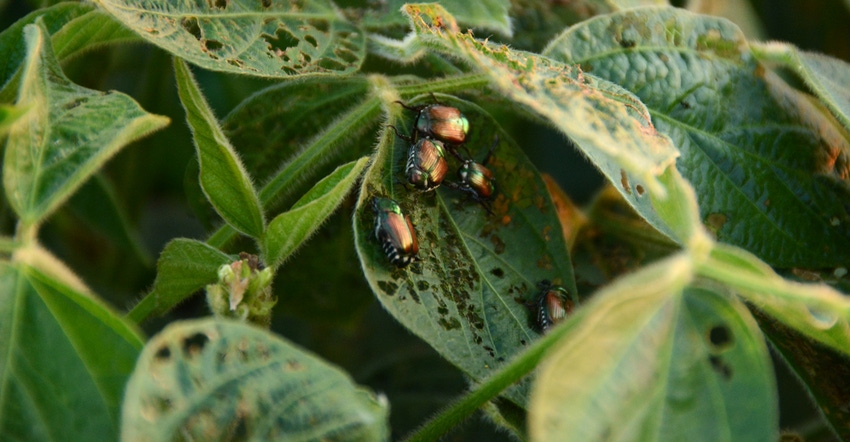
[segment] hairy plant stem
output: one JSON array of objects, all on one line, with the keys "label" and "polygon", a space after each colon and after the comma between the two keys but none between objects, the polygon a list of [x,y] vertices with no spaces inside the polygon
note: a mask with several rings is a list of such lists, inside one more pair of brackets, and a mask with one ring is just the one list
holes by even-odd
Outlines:
[{"label": "hairy plant stem", "polygon": [[485,380],[465,396],[459,399],[431,419],[407,438],[408,442],[430,441],[437,439],[464,420],[490,400],[535,369],[547,351],[572,329],[574,325],[580,323],[581,312],[577,314],[558,326],[553,328],[546,334],[535,342],[525,351],[517,356],[497,372]]}]

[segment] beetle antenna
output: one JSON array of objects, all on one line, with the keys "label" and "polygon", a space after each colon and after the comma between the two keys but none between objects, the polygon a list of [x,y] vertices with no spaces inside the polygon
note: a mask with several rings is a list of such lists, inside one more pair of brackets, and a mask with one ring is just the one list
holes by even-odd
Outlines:
[{"label": "beetle antenna", "polygon": [[417,112],[421,109],[420,108],[412,107],[406,104],[399,100],[397,100],[393,102],[396,103],[400,105],[404,108],[411,111]]},{"label": "beetle antenna", "polygon": [[408,142],[408,143],[412,143],[412,139],[409,137],[401,134],[398,130],[394,125],[387,125],[395,131],[396,136]]}]

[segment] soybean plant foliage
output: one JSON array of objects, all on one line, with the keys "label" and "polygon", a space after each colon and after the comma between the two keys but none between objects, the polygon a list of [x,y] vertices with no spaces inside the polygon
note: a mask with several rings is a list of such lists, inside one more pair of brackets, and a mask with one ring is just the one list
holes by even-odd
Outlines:
[{"label": "soybean plant foliage", "polygon": [[[688,2],[676,8],[661,0],[545,2],[493,0],[430,3],[260,0],[44,2],[41,8],[0,0],[4,28],[0,37],[0,127],[4,151],[0,288],[0,434],[4,440],[434,440],[450,431],[458,440],[778,440],[782,429],[800,437],[850,440],[850,276],[850,63],[780,42],[763,43],[758,16],[747,1],[726,1],[729,18],[701,14],[714,2]],[[786,376],[789,367],[813,401],[813,410],[796,411]],[[576,175],[599,172],[604,188],[559,188]],[[807,417],[780,421],[780,413]]]}]

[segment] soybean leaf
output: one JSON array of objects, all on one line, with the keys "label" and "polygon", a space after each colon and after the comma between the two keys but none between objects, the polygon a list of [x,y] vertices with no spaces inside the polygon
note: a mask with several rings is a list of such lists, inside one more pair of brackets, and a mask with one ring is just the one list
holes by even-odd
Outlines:
[{"label": "soybean leaf", "polygon": [[233,259],[229,256],[199,241],[182,238],[177,238],[168,243],[162,252],[157,263],[157,275],[152,291],[136,305],[128,315],[129,319],[139,322],[151,314],[162,314],[208,284],[216,282],[218,269],[221,265],[230,263]]},{"label": "soybean leaf", "polygon": [[549,58],[474,39],[470,33],[461,33],[454,19],[437,4],[423,5],[406,5],[405,10],[419,39],[429,47],[461,56],[489,77],[492,87],[515,102],[525,106],[531,112],[541,116],[570,138],[612,182],[623,182],[624,196],[657,228],[669,236],[676,237],[655,212],[645,193],[663,194],[663,189],[656,177],[675,161],[678,152],[667,137],[656,132],[647,109],[632,93],[615,84],[582,70],[576,66],[553,61]]},{"label": "soybean leaf", "polygon": [[530,435],[535,440],[579,441],[600,439],[633,440],[656,440],[660,439],[706,441],[740,439],[770,441],[778,438],[778,412],[769,355],[758,329],[744,306],[730,296],[707,287],[686,286],[693,276],[689,255],[678,255],[643,269],[620,280],[596,295],[579,313],[581,321],[569,331],[541,365],[533,393],[530,411]]},{"label": "soybean leaf", "polygon": [[702,219],[720,240],[749,249],[774,266],[835,266],[850,260],[850,177],[850,146],[842,135],[807,98],[789,88],[755,60],[740,29],[724,19],[697,15],[675,8],[643,8],[597,17],[570,28],[551,43],[542,54],[565,63],[573,64],[635,92],[647,106],[657,129],[669,135],[682,153],[676,167],[696,188]]},{"label": "soybean leaf", "polygon": [[249,440],[351,440],[376,441],[388,439],[388,407],[385,400],[358,386],[344,372],[313,355],[266,331],[235,321],[206,319],[194,321],[183,321],[169,326],[146,345],[128,385],[123,410],[122,440],[171,440],[177,438],[222,440],[237,436]]},{"label": "soybean leaf", "polygon": [[317,183],[288,211],[276,216],[270,223],[262,240],[266,264],[276,268],[315,232],[326,218],[331,215],[353,186],[367,164],[368,158],[364,157],[356,162],[348,163],[337,168],[334,172]]},{"label": "soybean leaf", "polygon": [[[461,23],[467,26],[494,31],[509,38],[513,35],[511,20],[507,13],[512,3],[508,0],[481,0],[473,2],[461,0],[440,1],[442,6],[447,10]],[[369,8],[362,10],[364,25],[370,28],[384,28],[392,26],[403,26],[406,22],[404,16],[399,12],[404,4],[408,3],[403,0],[390,0],[376,5],[370,4]]]},{"label": "soybean leaf", "polygon": [[[492,215],[466,193],[443,186],[435,191],[423,193],[398,185],[409,145],[388,129],[383,132],[374,161],[363,182],[354,222],[355,242],[364,272],[377,298],[393,316],[474,380],[484,379],[538,337],[531,312],[524,303],[537,300],[539,282],[549,280],[568,289],[574,303],[578,302],[570,259],[554,208],[540,176],[522,152],[492,117],[473,104],[445,96],[438,96],[439,102],[460,108],[468,118],[470,130],[466,143],[469,158],[482,161],[496,142],[488,167],[495,176],[496,192],[490,204]],[[419,261],[399,269],[389,262],[375,236],[375,214],[371,208],[372,197],[388,197],[396,200],[411,219],[419,242]],[[507,391],[507,397],[520,406],[525,406],[529,383],[526,378]],[[391,122],[402,133],[410,133],[413,114]],[[449,170],[457,169],[459,161],[449,155]],[[457,180],[449,174],[445,180]]]},{"label": "soybean leaf", "polygon": [[801,50],[789,44],[775,43],[755,46],[754,51],[757,56],[770,60],[778,61],[796,72],[841,123],[845,129],[850,130],[850,75],[850,64],[842,60],[816,53]]},{"label": "soybean leaf", "polygon": [[60,62],[70,59],[92,48],[109,44],[137,42],[142,40],[106,13],[95,9],[90,4],[76,3],[61,3],[55,6],[37,11],[20,20],[0,35],[0,56],[4,55],[2,48],[15,50],[15,54],[9,54],[10,60],[0,68],[0,78],[4,78],[2,88],[0,88],[0,102],[13,100],[20,82],[22,67],[20,63],[24,55],[24,45],[22,31],[23,25],[34,22],[36,18],[41,17],[51,34],[55,55]]},{"label": "soybean leaf", "polygon": [[174,64],[179,96],[186,111],[188,122],[193,134],[200,166],[200,182],[205,194],[215,209],[230,226],[247,235],[258,238],[262,235],[265,227],[265,221],[259,199],[247,171],[222,131],[186,64],[182,60],[175,58]]},{"label": "soybean leaf", "polygon": [[42,25],[28,25],[24,31],[28,50],[18,104],[32,108],[27,118],[18,121],[11,128],[6,148],[3,173],[7,198],[24,225],[34,225],[40,222],[61,204],[92,174],[125,145],[169,123],[168,118],[147,113],[130,97],[118,92],[100,92],[83,88],[72,83],[65,77],[54,58],[47,32]]},{"label": "soybean leaf", "polygon": [[[260,190],[259,196],[266,210],[275,210],[298,195],[297,191],[307,191],[301,182],[316,180],[332,161],[352,160],[364,155],[373,144],[373,135],[366,136],[368,129],[374,127],[381,111],[380,100],[373,96],[362,101],[348,109],[332,123],[311,138],[297,155],[281,167]],[[249,117],[255,112],[263,112],[270,100],[281,98],[286,95],[286,89],[281,89],[279,94],[269,88],[270,95],[260,94],[245,107],[241,106],[230,120],[235,122],[236,116],[246,114],[248,121],[256,121],[256,117]],[[225,244],[233,238],[235,232],[226,225],[209,238],[208,243],[217,246]],[[272,111],[280,113],[282,118],[289,118],[290,114],[284,113],[285,107],[272,107]],[[263,128],[275,127],[270,120],[260,119],[259,123]],[[261,144],[259,148],[272,149],[276,144]],[[289,103],[288,99],[281,99],[282,104]],[[327,113],[327,109],[316,111]],[[303,109],[299,105],[295,109]],[[290,130],[298,130],[295,126]],[[323,173],[330,173],[330,169]]]},{"label": "soybean leaf", "polygon": [[35,23],[37,18],[41,18],[43,23],[49,34],[53,34],[66,24],[74,19],[94,10],[94,6],[90,4],[74,2],[67,2],[34,11],[19,20],[0,33],[0,60],[4,60],[0,67],[0,86],[5,90],[8,83],[20,68],[27,54],[27,49],[24,38],[23,30],[27,25]]},{"label": "soybean leaf", "polygon": [[358,70],[365,55],[365,33],[347,21],[329,0],[285,2],[239,0],[208,2],[177,1],[165,4],[154,0],[98,0],[98,4],[143,38],[173,54],[206,69],[273,78],[290,77],[311,74],[347,74]]},{"label": "soybean leaf", "polygon": [[120,404],[125,386],[144,341],[137,331],[89,293],[76,290],[37,268],[23,262],[14,263],[0,262],[0,352],[4,355],[0,360],[0,434],[11,440],[118,440]]}]

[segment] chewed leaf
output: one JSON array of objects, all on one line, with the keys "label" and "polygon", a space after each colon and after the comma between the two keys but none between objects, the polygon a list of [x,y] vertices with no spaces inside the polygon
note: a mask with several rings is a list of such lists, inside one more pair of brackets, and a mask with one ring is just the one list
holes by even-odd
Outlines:
[{"label": "chewed leaf", "polygon": [[530,434],[534,440],[549,441],[626,440],[680,440],[707,441],[730,440],[730,434],[746,440],[775,441],[778,424],[775,387],[767,348],[758,329],[743,304],[727,294],[687,285],[693,274],[689,256],[681,254],[630,274],[597,294],[581,309],[582,320],[567,333],[542,364],[535,384],[530,411]]},{"label": "chewed leaf", "polygon": [[358,69],[365,55],[365,33],[347,21],[330,1],[271,1],[231,0],[192,2],[183,0],[164,3],[152,0],[98,0],[99,4],[139,35],[176,56],[207,69],[272,78],[287,77],[309,74],[348,74]]},{"label": "chewed leaf", "polygon": [[123,411],[122,440],[230,440],[234,438],[249,440],[348,440],[379,441],[388,439],[388,407],[384,400],[355,385],[344,372],[269,332],[238,322],[207,319],[175,323],[153,338],[145,347],[127,386]]},{"label": "chewed leaf", "polygon": [[[393,316],[475,380],[483,379],[539,337],[535,312],[528,306],[539,299],[539,283],[547,279],[568,289],[571,304],[578,301],[570,259],[555,210],[540,176],[522,152],[489,115],[471,103],[440,96],[441,103],[459,108],[468,118],[470,128],[465,148],[458,148],[458,153],[482,162],[496,141],[492,156],[486,166],[493,174],[496,190],[492,199],[478,202],[468,193],[451,188],[446,182],[460,179],[455,175],[461,162],[447,152],[449,171],[442,186],[430,192],[421,192],[396,183],[405,180],[404,170],[409,144],[389,130],[384,131],[373,164],[365,177],[354,222],[357,248],[365,274],[378,299]],[[376,214],[372,207],[372,197],[393,198],[410,218],[419,247],[418,260],[401,269],[393,264],[375,234]],[[518,405],[525,405],[529,385],[526,379],[508,391],[507,396]],[[409,133],[415,116],[405,111],[404,119],[391,122],[402,133]],[[408,229],[404,221],[391,229]]]},{"label": "chewed leaf", "polygon": [[78,86],[66,78],[54,56],[48,33],[42,23],[25,27],[27,53],[17,105],[32,107],[27,117],[19,120],[11,127],[6,148],[3,174],[5,190],[10,203],[25,224],[38,224],[63,202],[90,176],[113,155],[129,143],[168,124],[168,118],[147,113],[130,97],[118,92],[100,92]]},{"label": "chewed leaf", "polygon": [[475,67],[490,77],[492,87],[546,119],[572,140],[612,182],[619,182],[623,176],[630,176],[628,198],[654,226],[671,236],[670,230],[654,213],[652,206],[644,194],[648,192],[663,194],[665,190],[656,178],[678,157],[678,152],[667,137],[656,132],[647,109],[635,95],[619,86],[588,72],[584,72],[577,66],[554,61],[548,58],[475,39],[470,33],[461,33],[455,20],[438,5],[408,5],[405,9],[419,38],[426,44],[437,49],[461,54]]},{"label": "chewed leaf", "polygon": [[[479,0],[475,1],[461,0],[441,0],[440,5],[451,12],[458,22],[466,26],[495,31],[509,37],[513,35],[511,19],[508,13],[512,6],[509,0]],[[388,0],[377,3],[368,4],[368,8],[362,10],[364,25],[370,28],[383,28],[391,26],[401,26],[406,24],[404,16],[399,12],[403,5],[410,3],[403,0]]]},{"label": "chewed leaf", "polygon": [[[817,267],[846,264],[850,258],[850,151],[848,141],[808,98],[794,91],[755,60],[740,29],[725,19],[697,15],[675,8],[643,8],[597,17],[570,28],[551,43],[542,54],[565,63],[578,64],[584,69],[635,92],[646,105],[658,130],[669,135],[681,152],[676,167],[695,188],[700,207],[700,218],[719,239],[748,249],[773,265]],[[622,187],[622,192],[634,192],[634,188]],[[623,175],[624,186],[630,177]]]}]

